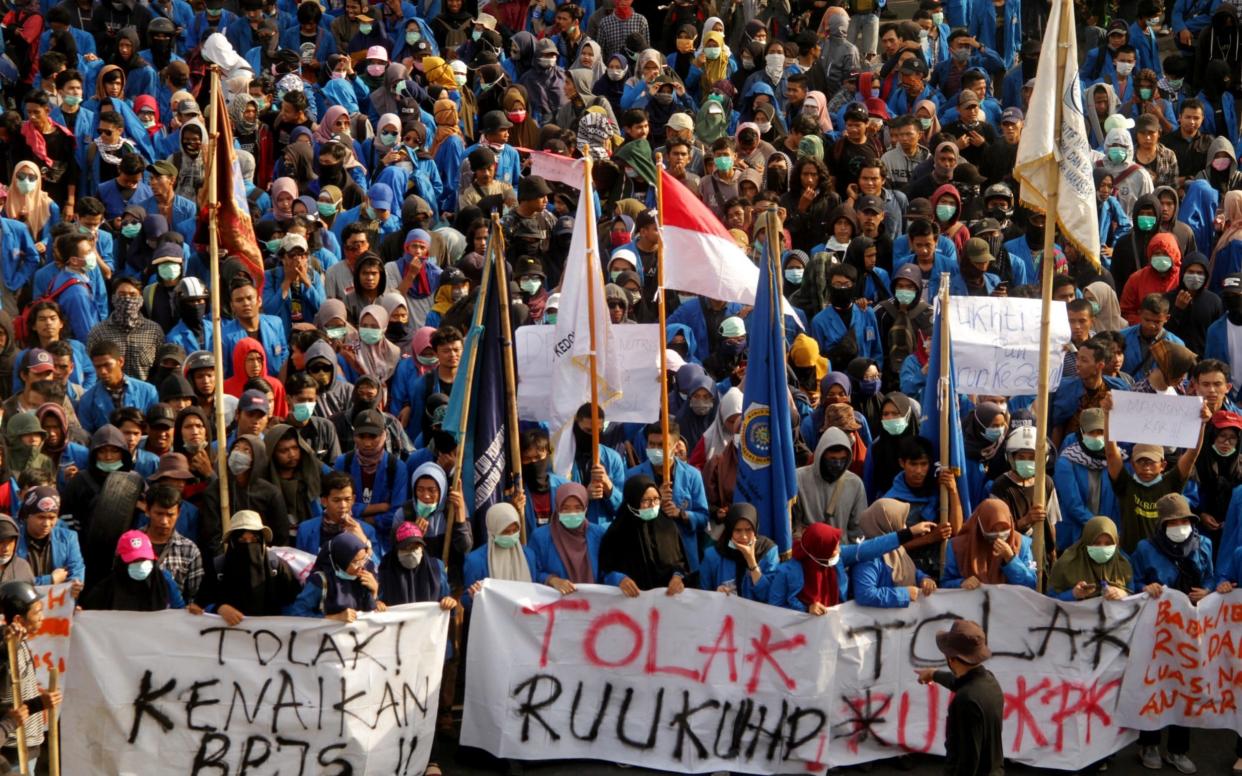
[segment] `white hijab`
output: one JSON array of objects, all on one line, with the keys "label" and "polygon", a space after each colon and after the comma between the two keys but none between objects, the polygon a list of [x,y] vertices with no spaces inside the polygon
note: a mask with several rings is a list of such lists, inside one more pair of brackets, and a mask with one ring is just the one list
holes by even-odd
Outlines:
[{"label": "white hijab", "polygon": [[502,533],[509,525],[518,523],[519,517],[516,509],[508,502],[500,502],[490,507],[486,513],[486,525],[489,536],[487,548],[488,566],[488,577],[501,580],[523,582],[532,582],[532,577],[524,549],[521,545],[508,548],[499,548],[493,539]]},{"label": "white hijab", "polygon": [[725,423],[731,416],[741,414],[743,402],[743,391],[737,387],[731,387],[720,400],[716,419],[704,434],[704,440],[706,460],[709,460],[726,449],[733,435],[726,431]]}]

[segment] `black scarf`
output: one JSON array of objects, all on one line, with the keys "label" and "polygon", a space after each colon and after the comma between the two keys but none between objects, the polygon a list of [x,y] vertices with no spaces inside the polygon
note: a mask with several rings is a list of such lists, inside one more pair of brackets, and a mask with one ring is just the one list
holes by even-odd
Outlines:
[{"label": "black scarf", "polygon": [[746,519],[756,531],[754,554],[757,564],[775,545],[769,538],[758,535],[758,513],[754,506],[745,502],[732,505],[726,515],[723,529],[716,542],[717,551],[720,556],[733,561],[735,568],[735,582],[737,590],[741,590],[743,579],[748,571],[747,562],[739,550],[729,547],[733,532],[738,522]]},{"label": "black scarf", "polygon": [[266,606],[269,577],[266,546],[259,542],[248,543],[228,542],[223,558],[218,603],[230,605],[247,616],[261,616],[279,613],[268,611]]},{"label": "black scarf", "polygon": [[382,559],[379,569],[379,582],[385,603],[389,606],[408,603],[436,602],[442,598],[438,560],[430,555],[425,548],[422,561],[413,569],[408,569],[401,565],[398,556],[398,550],[394,547]]},{"label": "black scarf", "polygon": [[168,583],[161,568],[156,566],[144,581],[133,580],[128,574],[127,565],[115,558],[112,572],[82,598],[82,608],[90,610],[137,611],[149,612],[166,610],[169,603]]},{"label": "black scarf", "polygon": [[654,520],[644,521],[638,515],[639,503],[647,489],[655,487],[655,482],[649,477],[641,475],[627,479],[624,488],[623,505],[615,522],[610,526],[603,539],[600,552],[600,576],[616,571],[628,576],[642,591],[666,586],[676,571],[687,572],[688,568],[680,534],[674,522],[661,512]]},{"label": "black scarf", "polygon": [[1185,541],[1176,544],[1170,540],[1161,525],[1151,539],[1157,550],[1173,563],[1177,571],[1177,577],[1172,587],[1188,595],[1192,588],[1203,587],[1203,579],[1202,570],[1196,562],[1200,544],[1200,534],[1196,531]]}]

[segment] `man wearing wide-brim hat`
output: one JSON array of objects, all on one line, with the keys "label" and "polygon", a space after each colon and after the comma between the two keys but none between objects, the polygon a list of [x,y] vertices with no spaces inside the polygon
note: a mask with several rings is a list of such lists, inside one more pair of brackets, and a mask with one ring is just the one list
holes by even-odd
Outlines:
[{"label": "man wearing wide-brim hat", "polygon": [[981,665],[991,656],[986,633],[973,621],[957,619],[949,630],[937,633],[936,644],[948,661],[948,670],[918,669],[918,679],[921,684],[937,683],[955,693],[948,707],[945,737],[946,759],[945,773],[957,776],[998,776],[1004,773],[1004,755],[1002,741],[1004,699],[1002,691],[994,675]]}]

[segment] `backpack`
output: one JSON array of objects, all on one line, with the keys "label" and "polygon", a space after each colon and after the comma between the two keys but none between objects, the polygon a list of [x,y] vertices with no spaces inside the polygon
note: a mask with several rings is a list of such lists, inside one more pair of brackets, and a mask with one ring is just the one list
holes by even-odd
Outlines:
[{"label": "backpack", "polygon": [[66,290],[75,285],[79,285],[80,281],[74,278],[70,278],[58,287],[54,288],[50,283],[47,292],[41,297],[32,301],[13,321],[14,332],[15,338],[19,341],[24,341],[29,337],[31,323],[29,318],[31,309],[39,302],[51,301],[55,302]]}]

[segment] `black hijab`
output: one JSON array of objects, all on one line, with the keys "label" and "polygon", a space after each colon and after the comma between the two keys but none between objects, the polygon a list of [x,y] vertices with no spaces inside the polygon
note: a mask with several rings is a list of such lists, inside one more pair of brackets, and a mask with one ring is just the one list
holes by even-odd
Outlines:
[{"label": "black hijab", "polygon": [[868,454],[872,461],[872,482],[881,494],[880,485],[892,482],[898,473],[902,472],[898,459],[901,442],[904,438],[918,436],[919,428],[917,413],[912,411],[913,407],[911,400],[904,394],[898,391],[893,391],[883,397],[881,404],[893,403],[899,412],[904,412],[909,421],[906,428],[900,435],[894,435],[885,430],[882,423],[873,430],[873,443]]},{"label": "black hijab", "polygon": [[157,564],[145,580],[137,581],[129,576],[126,564],[114,556],[112,573],[102,580],[81,599],[83,608],[89,610],[133,611],[148,612],[161,611],[168,608],[169,600],[168,582],[161,568]]},{"label": "black hijab", "polygon": [[[395,546],[382,559],[379,568],[379,583],[385,605],[391,605],[439,601],[444,596],[441,590],[438,560],[425,550],[422,561],[414,569],[408,569],[401,565],[398,555],[399,547]],[[417,543],[423,544],[420,538]]]},{"label": "black hijab", "polygon": [[726,514],[723,530],[715,543],[719,556],[733,561],[735,565],[735,582],[738,590],[741,589],[743,578],[748,570],[747,564],[740,551],[729,546],[733,532],[738,522],[745,520],[751,524],[756,534],[754,553],[757,562],[775,546],[771,539],[758,534],[759,526],[757,509],[752,505],[741,501],[730,506]]},{"label": "black hijab", "polygon": [[600,554],[600,576],[616,570],[633,580],[640,590],[647,590],[666,586],[675,572],[688,572],[688,566],[679,531],[673,521],[661,512],[654,520],[646,521],[639,517],[639,504],[647,490],[656,488],[654,480],[644,474],[626,479],[623,494],[623,503],[616,520],[608,529],[603,539]]}]

